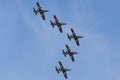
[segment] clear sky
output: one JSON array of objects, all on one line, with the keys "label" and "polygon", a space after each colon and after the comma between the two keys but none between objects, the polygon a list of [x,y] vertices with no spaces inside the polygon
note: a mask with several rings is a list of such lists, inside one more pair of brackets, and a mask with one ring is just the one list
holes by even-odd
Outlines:
[{"label": "clear sky", "polygon": [[[72,69],[72,71],[68,73],[68,80],[120,80],[120,9],[119,0],[8,0],[0,0],[0,80],[65,80],[62,73],[58,75],[55,71],[55,66],[58,66],[58,62],[59,60],[63,63],[65,67]],[[72,39],[71,43],[67,38],[66,34],[70,33],[70,28],[74,28],[77,34],[82,34],[85,38],[79,40],[81,45],[78,47]],[[52,15],[57,15],[57,16],[61,22],[65,22],[68,24],[63,27],[63,33],[60,33],[57,27],[53,29],[50,25],[49,20],[54,20]],[[65,44],[68,44],[72,50],[79,52],[79,54],[75,56],[75,63],[71,62],[70,57],[64,57],[61,50],[65,48]],[[40,15],[35,16],[33,12],[33,7],[37,8],[36,1],[38,1],[43,9],[47,9],[50,11],[47,13],[45,13],[46,21],[43,21]]]}]

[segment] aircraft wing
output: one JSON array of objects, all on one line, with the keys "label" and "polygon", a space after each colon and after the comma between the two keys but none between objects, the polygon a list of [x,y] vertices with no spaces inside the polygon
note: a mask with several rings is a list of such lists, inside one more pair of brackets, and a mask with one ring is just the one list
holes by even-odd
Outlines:
[{"label": "aircraft wing", "polygon": [[79,42],[79,40],[77,38],[75,41],[78,47],[80,45]]},{"label": "aircraft wing", "polygon": [[41,14],[42,19],[45,20],[45,15],[44,14],[45,13]]},{"label": "aircraft wing", "polygon": [[53,16],[55,20],[55,22],[59,22],[58,17],[57,19],[56,15]]},{"label": "aircraft wing", "polygon": [[38,9],[42,10],[40,9],[42,9],[39,3],[37,1],[36,4],[38,7]]},{"label": "aircraft wing", "polygon": [[75,61],[74,56],[70,56],[72,61],[74,62]]},{"label": "aircraft wing", "polygon": [[76,34],[74,30],[73,29],[72,27],[71,30],[72,34]]},{"label": "aircraft wing", "polygon": [[69,53],[70,51],[71,53],[71,50],[67,44],[66,47]]},{"label": "aircraft wing", "polygon": [[67,80],[68,76],[67,78],[67,73],[65,71],[64,76]]},{"label": "aircraft wing", "polygon": [[60,26],[58,26],[60,32],[62,33],[63,31],[62,32],[62,27]]},{"label": "aircraft wing", "polygon": [[59,63],[60,67],[64,67],[61,62],[60,60]]}]

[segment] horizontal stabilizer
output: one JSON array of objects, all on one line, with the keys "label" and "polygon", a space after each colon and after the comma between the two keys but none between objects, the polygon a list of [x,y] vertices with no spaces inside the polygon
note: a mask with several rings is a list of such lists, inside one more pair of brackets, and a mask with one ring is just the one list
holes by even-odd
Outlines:
[{"label": "horizontal stabilizer", "polygon": [[67,32],[67,36],[69,40],[70,42],[71,40],[71,38],[69,34]]},{"label": "horizontal stabilizer", "polygon": [[37,12],[33,6],[33,11],[35,14],[36,16],[37,14]]},{"label": "horizontal stabilizer", "polygon": [[59,71],[57,67],[55,66],[56,71],[59,75]]},{"label": "horizontal stabilizer", "polygon": [[52,21],[50,19],[50,23],[53,28],[54,28],[54,25]]},{"label": "horizontal stabilizer", "polygon": [[62,49],[63,54],[66,58],[66,54],[64,50]]}]

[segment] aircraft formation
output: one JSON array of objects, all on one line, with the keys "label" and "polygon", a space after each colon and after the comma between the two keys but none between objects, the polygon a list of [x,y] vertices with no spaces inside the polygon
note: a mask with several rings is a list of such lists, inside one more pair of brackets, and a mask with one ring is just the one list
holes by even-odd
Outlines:
[{"label": "aircraft formation", "polygon": [[[76,62],[75,61],[74,55],[79,54],[77,51],[72,51],[68,45],[69,44],[65,44],[66,50],[62,49],[62,52],[65,58],[68,54],[72,62]],[[77,46],[80,46],[79,40],[80,38],[84,38],[84,36],[76,34],[76,33],[72,27],[70,30],[72,34],[67,33],[67,37],[70,42],[72,38],[73,39],[74,39]],[[53,17],[55,21],[53,22],[54,21],[50,20],[50,25],[54,28],[56,26],[57,26],[61,34],[62,32],[63,34],[63,30],[62,27],[67,24],[63,22],[60,22],[56,15],[53,15]],[[59,75],[59,72],[62,72],[66,80],[68,78],[67,73],[69,71],[71,71],[71,69],[65,68],[60,60],[59,62],[58,60],[59,67],[55,66],[55,70]],[[42,9],[42,8],[39,3],[40,2],[36,2],[37,8],[36,10],[33,6],[33,11],[36,16],[39,12],[41,17],[44,21],[45,19],[46,21],[45,12],[49,12],[49,10],[46,10]]]}]

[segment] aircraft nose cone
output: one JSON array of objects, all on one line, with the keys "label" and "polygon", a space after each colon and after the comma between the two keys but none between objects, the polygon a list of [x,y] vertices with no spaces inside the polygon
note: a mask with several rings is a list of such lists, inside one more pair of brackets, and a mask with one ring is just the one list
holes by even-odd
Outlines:
[{"label": "aircraft nose cone", "polygon": [[84,36],[81,36],[81,38],[84,38]]},{"label": "aircraft nose cone", "polygon": [[79,38],[84,38],[84,36],[79,36]]}]

